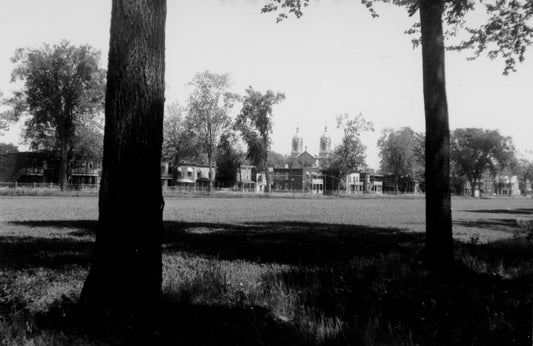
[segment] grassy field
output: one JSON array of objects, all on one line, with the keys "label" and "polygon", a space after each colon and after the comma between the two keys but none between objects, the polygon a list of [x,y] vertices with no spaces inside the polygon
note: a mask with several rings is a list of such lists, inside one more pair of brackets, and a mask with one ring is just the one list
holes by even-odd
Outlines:
[{"label": "grassy field", "polygon": [[[356,199],[220,198],[169,198],[165,206],[163,251],[164,269],[162,316],[158,342],[162,344],[219,345],[531,345],[533,285],[533,245],[527,235],[532,234],[533,199],[453,199],[453,209],[457,270],[454,276],[435,276],[423,268],[424,200],[411,198]],[[0,197],[0,344],[55,345],[129,343],[121,339],[91,340],[72,316],[89,264],[97,218],[97,197],[26,197]]]}]

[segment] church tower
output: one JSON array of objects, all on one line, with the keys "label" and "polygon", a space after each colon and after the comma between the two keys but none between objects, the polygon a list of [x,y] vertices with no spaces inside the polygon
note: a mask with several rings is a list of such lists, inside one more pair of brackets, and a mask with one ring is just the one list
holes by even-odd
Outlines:
[{"label": "church tower", "polygon": [[324,129],[324,133],[323,134],[320,138],[319,157],[319,161],[320,160],[326,159],[329,155],[331,150],[331,138],[328,136],[327,131],[327,124]]},{"label": "church tower", "polygon": [[303,152],[303,140],[299,135],[299,126],[297,126],[296,133],[292,139],[292,143],[291,158],[295,158],[302,154]]}]

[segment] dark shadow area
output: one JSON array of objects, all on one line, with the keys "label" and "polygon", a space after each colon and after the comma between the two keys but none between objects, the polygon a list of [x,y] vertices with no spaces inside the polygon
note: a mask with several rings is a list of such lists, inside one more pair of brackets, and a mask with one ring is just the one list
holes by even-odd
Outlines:
[{"label": "dark shadow area", "polygon": [[479,219],[477,220],[454,220],[452,224],[472,228],[480,228],[492,230],[502,231],[511,233],[520,228],[515,219]]},{"label": "dark shadow area", "polygon": [[516,209],[490,209],[468,210],[462,210],[463,212],[478,213],[502,214],[523,215],[533,215],[533,208],[520,208]]},{"label": "dark shadow area", "polygon": [[[302,299],[305,308],[316,311],[327,317],[350,321],[343,332],[330,340],[330,344],[341,345],[362,345],[370,337],[378,345],[527,345],[531,343],[532,308],[532,275],[514,279],[504,279],[491,273],[479,274],[460,264],[454,275],[440,276],[426,272],[416,265],[419,258],[410,259],[402,256],[397,259],[368,261],[362,266],[334,268],[322,267],[312,272],[296,269],[281,274],[274,278],[270,277],[264,280],[280,281],[295,291],[304,292]],[[487,248],[480,248],[480,253],[485,257]],[[525,262],[533,257],[529,248],[529,255]],[[492,247],[488,252],[497,252]]]},{"label": "dark shadow area", "polygon": [[[164,221],[163,248],[165,252],[184,251],[196,254],[231,260],[239,259],[264,263],[311,265],[346,262],[355,256],[364,256],[392,251],[409,253],[420,248],[424,234],[405,232],[399,229],[335,224],[299,222],[272,222],[236,224],[183,222]],[[74,228],[67,235],[77,237],[93,236],[97,225],[97,221],[85,220],[35,220],[11,222],[12,224],[33,227],[51,227],[61,229]],[[64,249],[75,249],[77,244],[86,244],[87,242],[71,240],[51,239],[47,240],[43,238],[43,246],[41,250],[56,254]],[[22,254],[35,250],[35,242],[41,242],[40,238],[28,239],[13,237],[8,241],[0,239],[0,243],[9,243],[12,249],[9,254],[14,254],[18,249]]]},{"label": "dark shadow area", "polygon": [[244,346],[275,345],[312,345],[316,344],[305,340],[294,325],[279,320],[263,307],[249,305],[228,307],[224,306],[183,304],[176,301],[173,296],[163,295],[159,317],[154,316],[157,320],[157,335],[142,339],[128,331],[116,331],[102,333],[102,330],[92,331],[86,328],[85,317],[74,300],[66,298],[56,301],[47,312],[40,312],[32,315],[29,311],[25,310],[23,305],[13,302],[11,306],[0,303],[0,313],[10,310],[17,311],[29,324],[34,329],[53,331],[62,335],[63,339],[70,340],[76,343],[83,341],[100,345],[222,345],[240,345]]},{"label": "dark shadow area", "polygon": [[68,233],[69,235],[78,236],[93,236],[96,231],[98,222],[95,220],[28,220],[26,221],[10,221],[9,223],[14,225],[35,228],[43,227],[44,228],[56,228],[60,230],[67,229],[77,229]]},{"label": "dark shadow area", "polygon": [[410,253],[419,249],[424,234],[403,232],[399,229],[383,228],[354,225],[348,225],[295,222],[281,222],[247,223],[243,225],[165,222],[163,241],[165,251],[185,251],[230,260],[238,259],[256,262],[303,265],[340,264],[348,261],[352,258],[390,252]]},{"label": "dark shadow area", "polygon": [[[190,305],[173,302],[172,297],[165,296],[163,304],[159,334],[158,343],[162,345],[297,345],[303,345],[302,340],[293,326],[277,319],[265,309],[257,306],[232,307],[201,305]],[[176,332],[179,325],[179,333]]]},{"label": "dark shadow area", "polygon": [[[343,321],[338,332],[327,334],[320,343],[316,338],[322,327],[312,329],[305,319],[284,322],[265,309],[254,305],[223,306],[180,303],[173,295],[164,295],[156,344],[169,345],[331,345],[527,345],[531,344],[533,288],[533,246],[523,238],[480,244],[454,243],[458,266],[453,275],[430,274],[424,267],[424,235],[389,228],[298,222],[264,222],[240,224],[190,223],[166,221],[164,225],[163,241],[164,253],[185,252],[218,259],[287,264],[292,266],[281,272],[265,274],[261,281],[263,291],[290,294],[298,316],[306,316],[316,325],[316,321]],[[70,264],[88,265],[93,242],[82,238],[95,232],[96,221],[23,221],[15,224],[33,227],[75,228],[64,238],[0,237],[0,269],[12,269],[46,266],[56,268]],[[39,327],[73,334],[80,333],[80,325],[64,316],[67,308],[61,303],[35,318]],[[517,227],[515,220],[496,219],[472,221],[471,227]],[[334,328],[326,324],[323,328],[326,332]],[[118,340],[116,344],[128,344],[128,340]]]},{"label": "dark shadow area", "polygon": [[84,267],[88,267],[90,263],[93,246],[93,242],[75,239],[61,238],[18,237],[11,236],[7,237],[0,237],[0,269],[10,270],[27,269],[42,267],[56,269],[71,265],[79,265]]}]

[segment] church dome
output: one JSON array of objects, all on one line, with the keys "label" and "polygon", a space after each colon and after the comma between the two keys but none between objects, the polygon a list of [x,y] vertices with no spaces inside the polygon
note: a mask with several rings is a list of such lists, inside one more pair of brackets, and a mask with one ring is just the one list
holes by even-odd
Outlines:
[{"label": "church dome", "polygon": [[297,126],[296,132],[292,139],[291,155],[292,159],[298,156],[303,153],[303,140],[299,135],[299,126]]},{"label": "church dome", "polygon": [[329,154],[331,150],[331,139],[328,134],[327,131],[327,124],[324,129],[324,132],[320,138],[319,154],[319,158],[326,158]]}]

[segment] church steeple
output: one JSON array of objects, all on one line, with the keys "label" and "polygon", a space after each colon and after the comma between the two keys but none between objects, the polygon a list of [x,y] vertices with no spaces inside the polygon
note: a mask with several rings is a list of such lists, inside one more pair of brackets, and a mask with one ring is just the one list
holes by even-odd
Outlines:
[{"label": "church steeple", "polygon": [[299,135],[299,126],[297,123],[296,133],[292,139],[292,141],[291,158],[295,158],[299,156],[299,155],[303,153],[303,140]]},{"label": "church steeple", "polygon": [[328,134],[327,131],[327,124],[324,129],[324,132],[320,139],[319,159],[323,159],[327,158],[330,153],[331,149],[331,139]]}]

